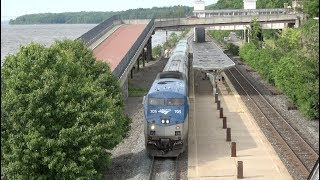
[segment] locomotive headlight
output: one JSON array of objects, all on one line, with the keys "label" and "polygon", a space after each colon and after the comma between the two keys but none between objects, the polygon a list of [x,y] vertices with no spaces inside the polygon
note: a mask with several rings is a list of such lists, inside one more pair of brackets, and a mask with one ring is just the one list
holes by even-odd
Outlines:
[{"label": "locomotive headlight", "polygon": [[156,129],[155,128],[155,125],[151,125],[150,128],[152,130]]},{"label": "locomotive headlight", "polygon": [[170,122],[167,118],[166,123],[166,124],[170,124],[168,123]]},{"label": "locomotive headlight", "polygon": [[164,118],[163,120],[162,118],[161,123],[164,124],[165,122]]},{"label": "locomotive headlight", "polygon": [[176,126],[176,129],[180,129],[180,126]]}]

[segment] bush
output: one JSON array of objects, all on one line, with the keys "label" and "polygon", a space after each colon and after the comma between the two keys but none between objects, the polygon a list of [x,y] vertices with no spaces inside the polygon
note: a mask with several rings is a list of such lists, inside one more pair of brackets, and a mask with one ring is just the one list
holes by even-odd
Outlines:
[{"label": "bush", "polygon": [[228,43],[227,46],[227,47],[232,54],[236,56],[240,55],[239,54],[239,46],[237,46],[232,43]]},{"label": "bush", "polygon": [[42,179],[103,179],[103,172],[111,163],[110,153],[105,152],[116,146],[123,138],[128,128],[129,120],[123,114],[123,100],[120,87],[117,78],[112,75],[108,65],[98,61],[94,58],[92,52],[80,41],[65,40],[56,42],[48,48],[34,43],[20,48],[19,52],[15,55],[10,55],[6,57],[1,74],[1,127],[1,151],[2,169],[6,179],[31,179],[35,178]]},{"label": "bush", "polygon": [[242,60],[249,64],[254,69],[265,79],[274,84],[288,96],[292,102],[298,106],[299,110],[311,119],[319,119],[319,44],[318,46],[319,38],[318,23],[310,22],[305,23],[304,27],[296,29],[285,29],[275,41],[267,40],[263,47],[257,46],[254,42],[246,43],[241,48],[239,53]]},{"label": "bush", "polygon": [[152,56],[156,59],[158,59],[161,55],[162,49],[162,45],[159,45],[155,46],[152,50]]},{"label": "bush", "polygon": [[164,50],[167,49],[171,49],[175,47],[179,40],[184,39],[187,34],[190,30],[191,29],[184,29],[179,35],[179,36],[174,32],[172,32],[169,36],[168,40],[162,45],[158,45],[153,48],[153,52],[152,53],[154,58],[156,59],[161,56]]}]

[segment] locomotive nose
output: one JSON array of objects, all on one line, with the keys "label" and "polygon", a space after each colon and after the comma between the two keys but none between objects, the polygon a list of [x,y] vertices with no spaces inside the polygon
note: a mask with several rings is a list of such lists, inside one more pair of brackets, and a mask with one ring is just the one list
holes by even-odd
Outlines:
[{"label": "locomotive nose", "polygon": [[160,143],[162,148],[164,149],[168,149],[170,146],[170,139],[160,139]]}]

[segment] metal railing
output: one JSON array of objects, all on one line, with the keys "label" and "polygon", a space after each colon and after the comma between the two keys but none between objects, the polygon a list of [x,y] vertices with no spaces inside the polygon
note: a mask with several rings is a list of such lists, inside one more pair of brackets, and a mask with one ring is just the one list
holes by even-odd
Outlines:
[{"label": "metal railing", "polygon": [[121,21],[120,17],[119,15],[115,15],[107,19],[90,30],[78,38],[79,39],[83,40],[85,44],[89,46],[90,45],[95,41],[101,37],[102,37],[104,33],[105,33],[109,30],[114,26],[114,21]]},{"label": "metal railing", "polygon": [[153,27],[155,22],[153,17],[151,20],[143,31],[127,53],[114,70],[113,73],[115,76],[120,77],[123,73],[126,68],[129,64],[132,58],[134,57],[142,43],[145,39],[147,35],[150,31],[152,27]]},{"label": "metal railing", "polygon": [[242,15],[247,16],[265,14],[286,14],[290,12],[290,9],[284,8],[279,8],[277,9],[235,9],[217,10],[208,10],[192,11],[195,13],[205,13],[206,15],[217,16],[225,16]]}]

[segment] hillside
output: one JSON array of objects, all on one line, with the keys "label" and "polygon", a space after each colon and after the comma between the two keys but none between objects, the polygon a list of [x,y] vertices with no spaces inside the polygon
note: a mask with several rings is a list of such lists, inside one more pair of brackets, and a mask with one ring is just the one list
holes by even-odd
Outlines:
[{"label": "hillside", "polygon": [[15,20],[10,20],[9,24],[97,24],[114,15],[119,14],[122,19],[150,19],[154,17],[157,18],[168,18],[181,17],[185,17],[192,14],[193,7],[183,6],[173,6],[171,7],[159,7],[147,8],[131,9],[124,11],[119,11],[115,12],[111,11],[105,12],[76,12],[54,13],[30,14],[17,17]]}]

